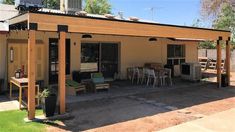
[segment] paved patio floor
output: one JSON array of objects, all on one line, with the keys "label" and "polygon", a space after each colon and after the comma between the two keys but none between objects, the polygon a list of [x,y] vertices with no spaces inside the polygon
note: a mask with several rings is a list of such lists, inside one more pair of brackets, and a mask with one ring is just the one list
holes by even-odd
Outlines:
[{"label": "paved patio floor", "polygon": [[18,101],[14,100],[10,101],[12,100],[8,100],[10,99],[6,97],[7,96],[1,95],[0,98],[0,111],[15,110],[19,108],[19,104]]},{"label": "paved patio floor", "polygon": [[105,98],[90,100],[74,102],[74,103],[67,104],[67,110],[74,118],[67,120],[63,120],[60,125],[52,126],[48,127],[48,131],[89,131],[93,132],[114,131],[120,132],[125,131],[141,132],[150,131],[155,131],[174,126],[183,123],[212,115],[216,113],[228,110],[235,107],[235,87],[224,88],[218,89],[215,84],[206,84],[194,85],[190,85],[183,87],[179,87],[172,89],[167,89],[162,88],[156,91],[119,96],[111,98]]},{"label": "paved patio floor", "polygon": [[116,81],[111,84],[111,89],[110,87],[109,91],[103,91],[95,93],[90,93],[80,94],[76,96],[66,96],[66,103],[70,104],[71,103],[89,101],[101,99],[107,99],[119,97],[129,96],[137,94],[145,94],[159,91],[163,91],[167,90],[180,88],[192,86],[199,86],[205,84],[209,82],[203,81],[199,82],[195,83],[196,82],[190,82],[184,81],[178,78],[175,78],[173,81],[174,86],[167,86],[155,87],[137,84],[133,84],[129,81]]},{"label": "paved patio floor", "polygon": [[193,121],[192,121],[175,126],[165,129],[164,129],[159,132],[189,132],[187,131],[194,132],[213,132],[211,131],[218,132],[235,132],[235,124],[234,126],[235,118],[235,108],[231,109],[218,113],[215,114],[204,118]]}]

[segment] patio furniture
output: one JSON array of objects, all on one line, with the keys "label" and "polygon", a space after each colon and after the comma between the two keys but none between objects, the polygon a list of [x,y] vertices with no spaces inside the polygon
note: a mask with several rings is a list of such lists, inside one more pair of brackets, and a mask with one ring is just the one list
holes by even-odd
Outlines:
[{"label": "patio furniture", "polygon": [[147,87],[149,84],[150,83],[152,82],[153,79],[153,87],[155,87],[157,85],[158,81],[158,79],[155,73],[154,69],[147,69],[148,74]]},{"label": "patio furniture", "polygon": [[145,68],[156,69],[154,70],[160,69],[164,68],[163,67],[162,63],[145,63],[144,66]]},{"label": "patio furniture", "polygon": [[145,81],[147,83],[149,75],[148,69],[149,70],[148,68],[143,68],[143,72],[142,76],[141,80],[142,78],[141,83],[142,85]]},{"label": "patio furniture", "polygon": [[[27,89],[28,87],[28,78],[20,78],[18,79],[14,77],[11,77],[10,80],[10,99],[14,98],[12,96],[12,91],[13,85],[17,86],[19,89],[19,99],[18,97],[19,101],[19,109],[21,109],[21,105],[24,104],[26,107],[28,103],[22,100],[22,93],[23,89]],[[38,99],[39,91],[39,85],[37,84],[35,85],[36,89],[36,96],[37,94],[36,99],[37,107],[39,104],[39,97]]]},{"label": "patio furniture", "polygon": [[134,73],[134,68],[133,67],[129,67],[128,69],[127,67],[127,79],[131,81],[132,81],[133,71]]},{"label": "patio furniture", "polygon": [[137,67],[133,68],[132,82],[133,85],[135,79],[137,82],[137,84],[139,84],[142,77],[142,71],[143,73],[142,69],[141,69]]},{"label": "patio furniture", "polygon": [[172,86],[173,85],[172,81],[172,77],[171,72],[172,74],[171,69],[168,68],[164,68],[164,69],[166,72],[167,77],[168,81],[169,84],[167,85]]},{"label": "patio furniture", "polygon": [[104,78],[102,73],[91,73],[91,78],[93,85],[95,89],[95,93],[97,90],[105,89],[108,90],[110,88],[110,84],[105,82]]},{"label": "patio furniture", "polygon": [[77,92],[81,91],[85,93],[86,91],[86,86],[82,84],[72,80],[73,79],[66,79],[66,94],[68,95],[72,95],[73,96],[77,95]]},{"label": "patio furniture", "polygon": [[167,76],[168,72],[165,70],[167,69],[160,69],[158,73],[158,75],[160,82],[160,86],[164,86],[166,83],[165,84],[167,77],[168,79],[168,74]]},{"label": "patio furniture", "polygon": [[203,70],[207,70],[207,68],[209,65],[209,61],[207,57],[199,57],[198,59],[200,64],[201,64],[202,71]]}]

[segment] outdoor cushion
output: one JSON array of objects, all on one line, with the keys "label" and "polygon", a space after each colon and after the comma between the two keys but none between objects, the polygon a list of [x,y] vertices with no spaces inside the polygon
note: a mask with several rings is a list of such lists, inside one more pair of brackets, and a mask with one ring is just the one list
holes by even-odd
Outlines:
[{"label": "outdoor cushion", "polygon": [[104,83],[104,77],[100,77],[98,78],[92,78],[93,83]]},{"label": "outdoor cushion", "polygon": [[80,84],[72,80],[68,79],[66,79],[66,85],[73,87],[78,87],[79,85]]},{"label": "outdoor cushion", "polygon": [[103,78],[103,74],[101,73],[92,73],[92,78]]}]

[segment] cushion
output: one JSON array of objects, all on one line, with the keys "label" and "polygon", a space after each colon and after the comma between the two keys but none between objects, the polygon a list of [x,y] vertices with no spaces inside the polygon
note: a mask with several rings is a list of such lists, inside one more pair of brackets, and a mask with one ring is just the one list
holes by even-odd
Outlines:
[{"label": "cushion", "polygon": [[100,77],[98,78],[92,78],[93,83],[104,83],[104,77]]},{"label": "cushion", "polygon": [[103,74],[101,73],[92,73],[92,78],[102,78],[103,76]]},{"label": "cushion", "polygon": [[76,82],[72,80],[68,79],[66,79],[66,85],[73,87],[75,87],[79,86],[79,83]]}]

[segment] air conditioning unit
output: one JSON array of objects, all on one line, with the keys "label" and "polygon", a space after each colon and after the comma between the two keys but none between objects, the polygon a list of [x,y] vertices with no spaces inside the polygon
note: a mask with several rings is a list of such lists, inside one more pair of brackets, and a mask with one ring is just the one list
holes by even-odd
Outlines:
[{"label": "air conditioning unit", "polygon": [[28,10],[32,11],[36,11],[42,8],[43,8],[43,0],[15,0],[15,6],[17,10],[22,11],[30,11]]},{"label": "air conditioning unit", "polygon": [[77,12],[82,10],[82,0],[61,0],[61,4],[64,4],[61,6],[64,6],[65,12],[69,14],[75,14]]},{"label": "air conditioning unit", "polygon": [[200,81],[201,77],[201,67],[200,63],[182,63],[181,66],[181,78],[186,80],[193,81]]}]

